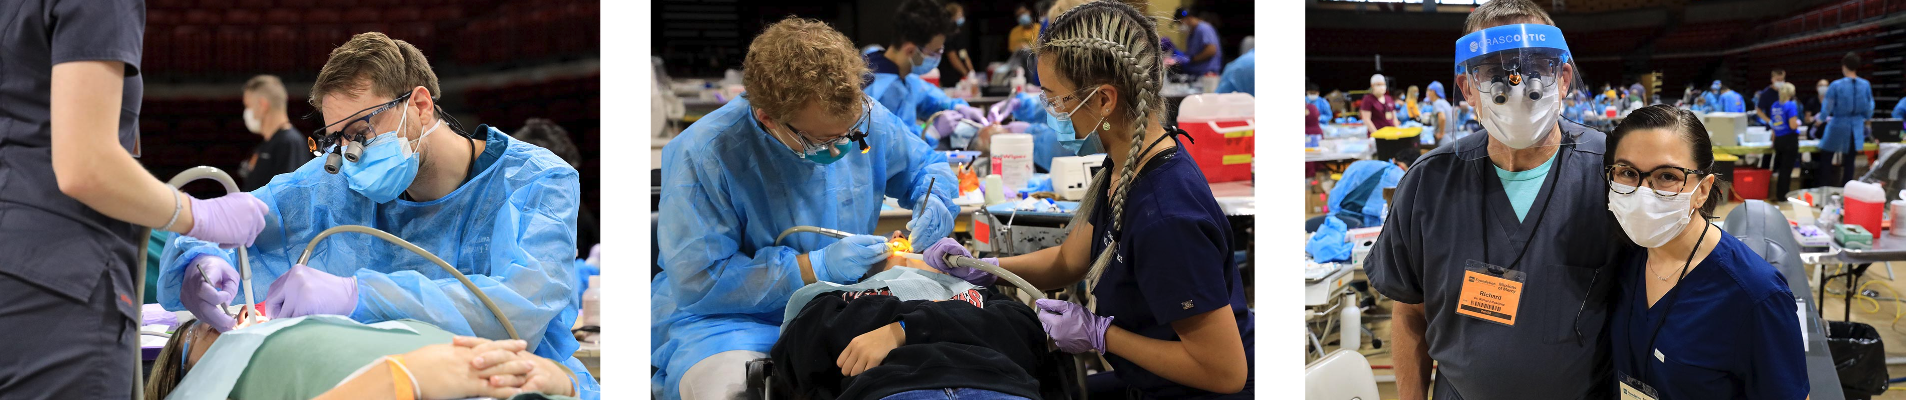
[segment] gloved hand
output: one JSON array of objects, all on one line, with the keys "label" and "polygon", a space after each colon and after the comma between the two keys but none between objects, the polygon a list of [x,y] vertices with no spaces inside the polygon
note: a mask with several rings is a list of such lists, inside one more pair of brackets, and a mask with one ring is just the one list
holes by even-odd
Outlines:
[{"label": "gloved hand", "polygon": [[1037,314],[1044,329],[1060,349],[1069,353],[1080,353],[1090,350],[1095,350],[1102,354],[1107,352],[1104,337],[1113,317],[1103,317],[1095,315],[1079,304],[1062,300],[1048,299],[1041,299],[1034,302],[1040,310]]},{"label": "gloved hand", "polygon": [[967,120],[972,121],[981,125],[990,125],[993,121],[987,118],[984,110],[966,105],[954,106],[954,111],[958,113]]},{"label": "gloved hand", "polygon": [[591,249],[585,261],[586,264],[600,268],[600,252],[601,244],[599,243],[591,246]]},{"label": "gloved hand", "polygon": [[198,320],[205,323],[219,333],[226,332],[233,328],[236,319],[226,313],[222,306],[230,303],[240,290],[239,274],[230,263],[220,257],[212,255],[199,255],[185,268],[179,301]]},{"label": "gloved hand", "polygon": [[258,235],[265,227],[265,217],[269,211],[268,206],[249,193],[239,192],[212,199],[199,199],[186,196],[190,200],[193,228],[186,235],[203,240],[220,244],[222,248],[250,247]]},{"label": "gloved hand", "polygon": [[266,305],[273,318],[290,318],[315,314],[350,315],[355,310],[358,301],[356,277],[339,277],[298,263],[270,285]]},{"label": "gloved hand", "polygon": [[950,188],[943,190],[935,189],[931,196],[925,196],[915,204],[913,219],[905,226],[910,232],[908,239],[916,253],[924,251],[926,247],[949,235],[952,231],[955,218],[950,203],[944,195],[952,195],[956,189]]},{"label": "gloved hand", "polygon": [[887,258],[892,253],[885,238],[871,235],[851,235],[821,249],[809,253],[809,261],[817,280],[838,283],[850,283],[859,280],[871,267]]},{"label": "gloved hand", "polygon": [[[948,275],[956,277],[978,286],[990,286],[996,281],[996,277],[987,272],[968,267],[963,267],[948,265],[945,261],[946,255],[957,255],[971,257],[971,252],[952,238],[943,238],[933,244],[921,253],[926,264]],[[999,261],[995,258],[980,259],[997,266]]]},{"label": "gloved hand", "polygon": [[953,135],[959,128],[962,124],[964,117],[957,113],[949,112],[935,114],[929,118],[930,128],[927,135],[935,139],[943,139]]}]

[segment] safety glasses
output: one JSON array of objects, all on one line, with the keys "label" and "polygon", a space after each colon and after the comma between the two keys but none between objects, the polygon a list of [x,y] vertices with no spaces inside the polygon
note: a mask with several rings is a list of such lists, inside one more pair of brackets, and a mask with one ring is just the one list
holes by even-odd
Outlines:
[{"label": "safety glasses", "polygon": [[1039,100],[1045,109],[1047,113],[1062,121],[1070,121],[1070,116],[1083,106],[1083,101],[1094,95],[1099,91],[1101,87],[1093,87],[1090,92],[1080,99],[1081,103],[1071,107],[1069,110],[1061,111],[1060,108],[1064,102],[1069,102],[1085,89],[1076,90],[1071,94],[1054,99],[1047,96],[1050,91],[1042,91],[1039,95]]},{"label": "safety glasses", "polygon": [[[803,156],[828,151],[832,148],[850,141],[856,143],[861,151],[866,152],[870,147],[866,141],[867,133],[867,126],[871,120],[872,104],[864,98],[861,105],[863,115],[852,125],[846,133],[840,134],[831,139],[817,141],[810,139],[810,135],[794,127],[786,122],[781,122],[782,126],[795,137],[805,150],[797,151],[797,155]],[[768,130],[765,126],[761,126],[764,131]]]},{"label": "safety glasses", "polygon": [[[406,93],[388,102],[361,110],[351,115],[363,114],[359,118],[349,118],[326,125],[320,128],[316,134],[307,137],[308,146],[314,156],[320,156],[334,148],[343,140],[363,143],[375,134],[372,129],[371,119],[377,115],[394,107],[409,99],[411,93]],[[331,128],[342,126],[336,130]]]},{"label": "safety glasses", "polygon": [[1559,57],[1532,52],[1506,51],[1481,57],[1466,66],[1468,81],[1481,93],[1492,94],[1506,90],[1510,87],[1528,84],[1540,88],[1551,88],[1559,81],[1558,77],[1563,73],[1563,63]]}]

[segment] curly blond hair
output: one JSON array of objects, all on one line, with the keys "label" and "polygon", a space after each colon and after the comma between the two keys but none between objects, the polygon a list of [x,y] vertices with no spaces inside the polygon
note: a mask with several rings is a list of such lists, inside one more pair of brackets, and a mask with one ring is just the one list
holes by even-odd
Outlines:
[{"label": "curly blond hair", "polygon": [[766,112],[771,119],[785,121],[810,103],[819,101],[825,111],[835,115],[847,115],[861,112],[863,76],[868,74],[868,66],[846,37],[823,22],[791,16],[769,26],[753,40],[743,63],[743,82],[752,105]]}]

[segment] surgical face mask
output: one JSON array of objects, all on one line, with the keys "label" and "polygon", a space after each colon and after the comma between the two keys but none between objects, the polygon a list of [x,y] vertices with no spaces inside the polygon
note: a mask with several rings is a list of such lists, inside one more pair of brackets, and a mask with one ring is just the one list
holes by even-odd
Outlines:
[{"label": "surgical face mask", "polygon": [[921,75],[936,68],[943,56],[943,52],[942,54],[929,57],[922,57],[922,62],[914,66],[909,73],[911,75]]},{"label": "surgical face mask", "polygon": [[962,18],[957,18],[955,19],[956,25],[956,27],[962,26],[965,20],[962,16]]},{"label": "surgical face mask", "polygon": [[1305,99],[1313,101],[1317,99],[1318,99],[1319,96],[1315,94],[1307,94]]},{"label": "surgical face mask", "polygon": [[1494,97],[1481,103],[1478,119],[1492,137],[1513,149],[1525,149],[1539,143],[1554,130],[1560,117],[1559,96],[1553,93],[1540,93],[1529,85],[1513,85],[1505,93],[1485,94],[1485,98]]},{"label": "surgical face mask", "polygon": [[1693,212],[1691,201],[1694,191],[1690,191],[1665,198],[1649,190],[1640,190],[1636,187],[1610,182],[1609,209],[1614,214],[1627,236],[1637,244],[1646,248],[1656,248],[1664,245],[1678,235],[1689,225]]},{"label": "surgical face mask", "polygon": [[1021,25],[1032,25],[1032,19],[1029,14],[1020,14],[1017,21]]},{"label": "surgical face mask", "polygon": [[256,117],[252,109],[246,108],[243,113],[242,118],[246,127],[250,132],[257,133],[261,131],[262,122]]},{"label": "surgical face mask", "polygon": [[1387,89],[1386,85],[1373,85],[1370,90],[1370,94],[1378,96],[1383,96],[1387,93]]},{"label": "surgical face mask", "polygon": [[406,140],[401,133],[408,117],[408,101],[406,103],[397,129],[373,137],[365,142],[363,152],[357,161],[344,163],[340,173],[346,176],[350,188],[378,204],[387,203],[395,199],[413,183],[418,173],[420,162],[419,153],[422,142],[444,123],[440,121],[414,140]]},{"label": "surgical face mask", "polygon": [[1828,86],[1817,86],[1816,89],[1818,94],[1823,94],[1828,90]]},{"label": "surgical face mask", "polygon": [[[1103,153],[1102,143],[1098,136],[1098,122],[1094,123],[1092,131],[1081,137],[1071,120],[1071,116],[1084,106],[1087,100],[1099,93],[1097,88],[1080,100],[1080,104],[1065,113],[1059,113],[1052,109],[1053,104],[1048,98],[1047,125],[1059,132],[1068,132],[1074,134],[1059,141],[1061,147],[1075,155],[1085,155]],[[1103,122],[1103,116],[1099,120]]]}]

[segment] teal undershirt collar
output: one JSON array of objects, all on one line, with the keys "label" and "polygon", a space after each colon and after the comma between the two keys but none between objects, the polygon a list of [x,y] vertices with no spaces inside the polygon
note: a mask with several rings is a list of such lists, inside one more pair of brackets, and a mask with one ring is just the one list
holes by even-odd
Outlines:
[{"label": "teal undershirt collar", "polygon": [[[1526,171],[1514,172],[1495,167],[1495,171],[1513,207],[1519,222],[1524,220],[1528,211],[1531,207],[1553,163],[1557,157],[1552,154],[1549,159],[1535,168]],[[1559,148],[1556,154],[1560,153]]]}]

